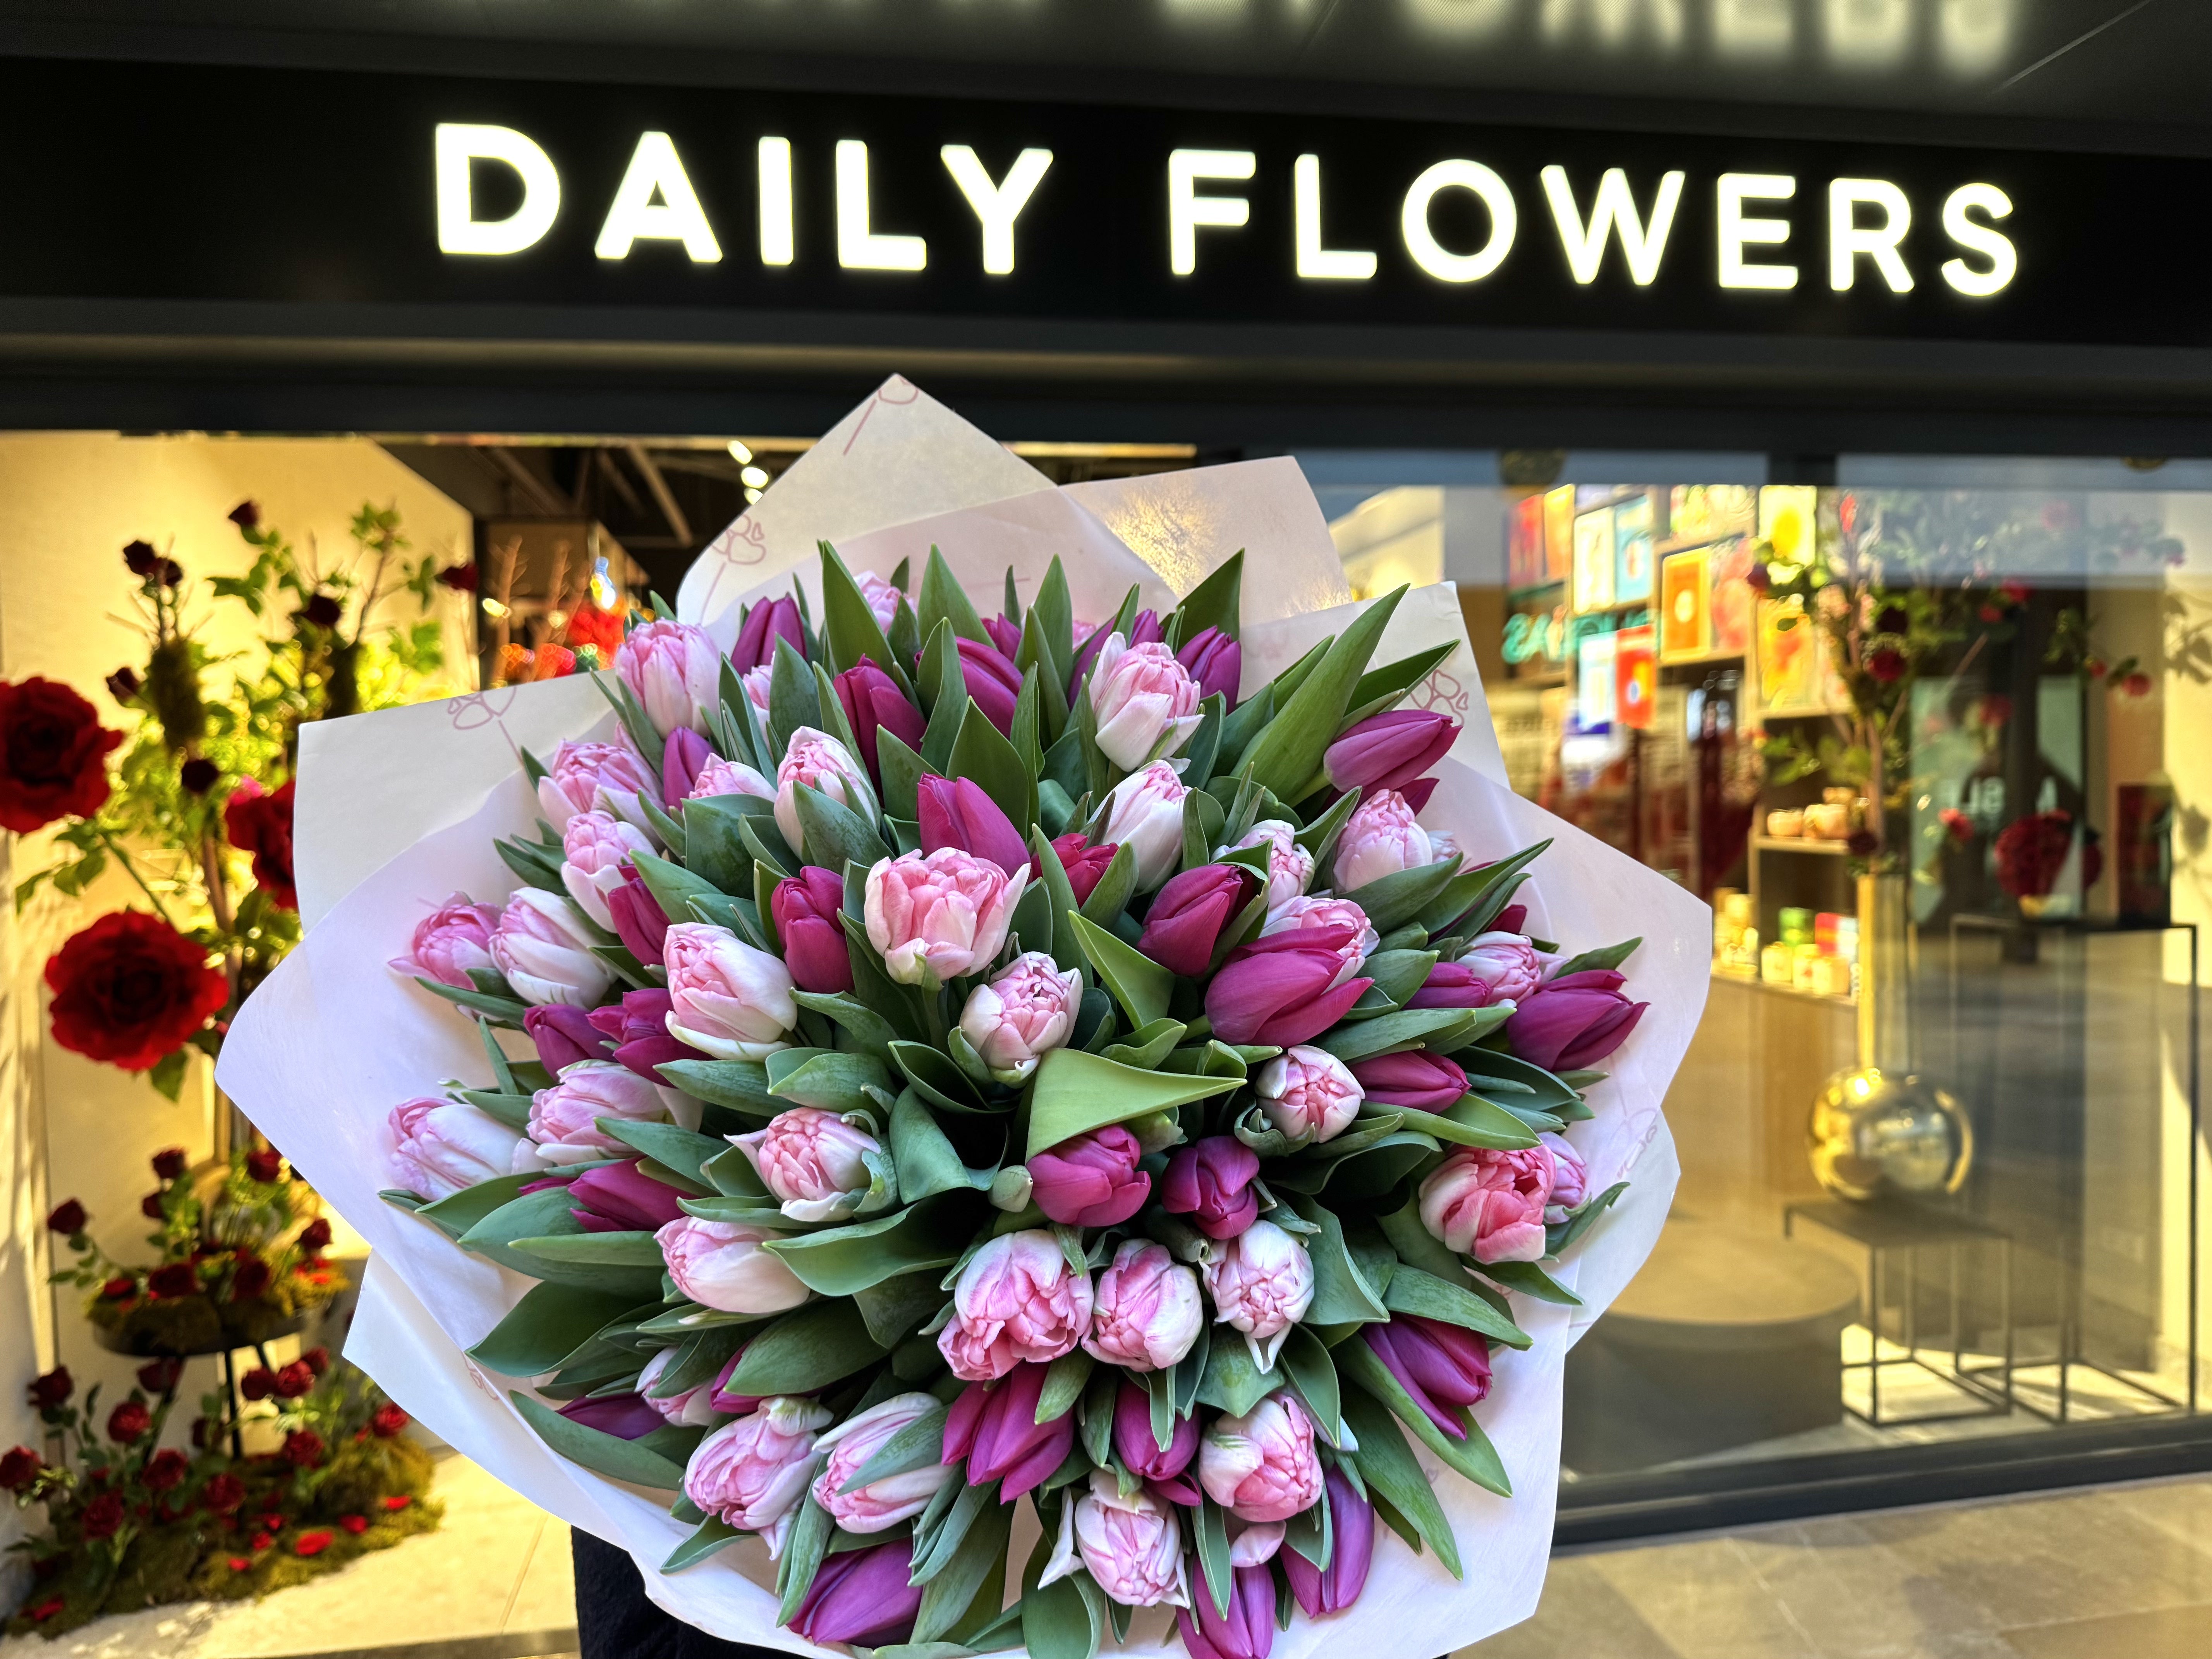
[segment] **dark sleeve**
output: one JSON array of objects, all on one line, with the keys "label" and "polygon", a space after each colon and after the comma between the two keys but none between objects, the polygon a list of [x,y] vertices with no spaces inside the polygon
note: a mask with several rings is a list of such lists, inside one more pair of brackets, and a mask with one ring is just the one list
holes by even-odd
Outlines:
[{"label": "dark sleeve", "polygon": [[782,1650],[726,1642],[677,1621],[646,1595],[640,1571],[628,1553],[579,1528],[571,1528],[580,1659],[771,1659]]}]

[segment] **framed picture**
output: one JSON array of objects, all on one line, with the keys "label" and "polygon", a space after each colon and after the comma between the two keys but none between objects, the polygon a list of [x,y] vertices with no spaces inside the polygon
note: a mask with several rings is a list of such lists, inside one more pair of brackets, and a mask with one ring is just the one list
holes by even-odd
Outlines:
[{"label": "framed picture", "polygon": [[1651,495],[1645,492],[1620,503],[1613,508],[1615,562],[1613,603],[1619,605],[1648,602],[1652,598],[1654,580],[1654,502]]},{"label": "framed picture", "polygon": [[1548,580],[1546,571],[1544,496],[1531,494],[1513,504],[1509,523],[1508,586],[1516,590],[1541,586]]},{"label": "framed picture", "polygon": [[1573,607],[1578,614],[1609,608],[1614,602],[1615,555],[1613,508],[1608,507],[1579,514],[1574,520],[1573,568]]},{"label": "framed picture", "polygon": [[1609,632],[1587,635],[1577,643],[1576,724],[1583,732],[1609,729],[1618,716],[1615,658],[1617,634]]},{"label": "framed picture", "polygon": [[1751,648],[1756,595],[1747,580],[1754,561],[1749,539],[1739,535],[1721,542],[1708,550],[1711,629],[1711,651],[1716,654],[1745,655]]},{"label": "framed picture", "polygon": [[1576,501],[1576,487],[1570,485],[1553,488],[1544,495],[1544,539],[1547,580],[1566,581],[1572,571],[1573,529]]},{"label": "framed picture", "polygon": [[1707,550],[1702,549],[1668,556],[1662,563],[1660,592],[1660,656],[1668,661],[1701,659],[1714,650],[1709,592],[1710,560]]},{"label": "framed picture", "polygon": [[1761,599],[1757,605],[1758,657],[1761,702],[1767,714],[1783,716],[1825,713],[1841,705],[1842,690],[1830,667],[1825,633],[1804,613],[1802,599],[1793,595],[1782,599]]},{"label": "framed picture", "polygon": [[1758,538],[1772,544],[1776,563],[1784,569],[1796,571],[1810,562],[1817,550],[1818,488],[1813,486],[1769,485],[1759,490]]},{"label": "framed picture", "polygon": [[1654,726],[1658,692],[1653,628],[1648,625],[1620,630],[1614,636],[1615,700],[1620,720],[1626,727],[1648,731]]}]

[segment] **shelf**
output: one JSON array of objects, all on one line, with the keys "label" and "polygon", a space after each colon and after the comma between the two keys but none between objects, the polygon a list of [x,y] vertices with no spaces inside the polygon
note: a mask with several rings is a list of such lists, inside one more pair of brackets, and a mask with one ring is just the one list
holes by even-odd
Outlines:
[{"label": "shelf", "polygon": [[1750,838],[1750,846],[1757,851],[1794,852],[1832,856],[1848,856],[1848,845],[1844,841],[1814,838],[1792,838],[1754,836]]},{"label": "shelf", "polygon": [[1849,995],[1832,995],[1799,989],[1794,986],[1774,983],[1762,979],[1716,968],[1711,974],[1712,981],[1730,983],[1761,992],[1841,1008],[1856,1007],[1856,998]]}]

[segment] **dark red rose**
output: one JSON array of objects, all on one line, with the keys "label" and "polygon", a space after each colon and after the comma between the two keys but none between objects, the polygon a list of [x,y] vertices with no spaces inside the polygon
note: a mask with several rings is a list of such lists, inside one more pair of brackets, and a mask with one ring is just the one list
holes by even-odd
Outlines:
[{"label": "dark red rose", "polygon": [[66,1236],[74,1236],[82,1231],[88,1220],[87,1212],[80,1201],[73,1198],[58,1206],[49,1215],[47,1224],[50,1231]]},{"label": "dark red rose", "polygon": [[182,565],[173,560],[163,560],[161,570],[161,580],[163,585],[173,587],[179,586],[183,580],[185,573]]},{"label": "dark red rose", "polygon": [[163,1200],[165,1195],[162,1191],[157,1189],[141,1197],[141,1214],[148,1218],[157,1221],[164,1220]]},{"label": "dark red rose", "polygon": [[319,1378],[327,1374],[331,1363],[331,1357],[326,1347],[317,1346],[305,1350],[301,1354],[300,1363],[305,1365],[314,1376]]},{"label": "dark red rose", "polygon": [[182,1483],[188,1470],[188,1461],[182,1452],[174,1449],[165,1449],[156,1452],[149,1462],[140,1479],[149,1490],[159,1492],[172,1490]]},{"label": "dark red rose", "polygon": [[158,1178],[167,1181],[173,1180],[185,1173],[188,1161],[188,1155],[185,1148],[173,1147],[156,1152],[151,1161],[151,1165]]},{"label": "dark red rose", "polygon": [[1880,839],[1870,831],[1862,829],[1850,833],[1845,842],[1846,851],[1853,857],[1869,858],[1880,847]]},{"label": "dark red rose", "polygon": [[1906,665],[1905,658],[1901,652],[1891,647],[1882,647],[1872,652],[1867,659],[1867,671],[1876,682],[1886,684],[1893,683],[1904,674]]},{"label": "dark red rose", "polygon": [[226,516],[243,532],[250,533],[258,529],[260,521],[258,504],[250,499],[240,502]]},{"label": "dark red rose", "polygon": [[164,1395],[173,1389],[182,1374],[182,1362],[173,1358],[165,1358],[154,1360],[138,1369],[137,1374],[139,1386],[149,1395]]},{"label": "dark red rose", "polygon": [[2154,683],[2150,675],[2147,672],[2137,671],[2126,675],[2120,682],[2120,688],[2124,695],[2135,698],[2146,697],[2152,692]]},{"label": "dark red rose", "polygon": [[335,629],[342,619],[343,608],[340,601],[332,595],[319,592],[311,597],[299,614],[301,618],[312,625],[326,629]]},{"label": "dark red rose", "polygon": [[234,1301],[249,1301],[262,1296],[268,1288],[271,1275],[267,1264],[258,1256],[248,1255],[240,1258],[234,1271],[231,1289],[231,1298]]},{"label": "dark red rose", "polygon": [[371,1420],[371,1428],[377,1437],[386,1438],[394,1437],[404,1430],[410,1420],[408,1413],[395,1403],[387,1401],[377,1409]]},{"label": "dark red rose", "polygon": [[212,1513],[225,1514],[236,1510],[244,1501],[246,1493],[243,1483],[235,1474],[222,1473],[211,1477],[201,1490],[200,1498],[204,1506]]},{"label": "dark red rose", "polygon": [[115,1407],[108,1418],[106,1430],[109,1437],[120,1444],[128,1444],[143,1437],[151,1425],[151,1414],[145,1403],[134,1400],[126,1400]]},{"label": "dark red rose", "polygon": [[119,703],[127,704],[137,696],[142,688],[142,680],[136,670],[127,665],[112,672],[104,682],[113,698]]},{"label": "dark red rose", "polygon": [[267,1398],[276,1391],[276,1371],[265,1367],[255,1367],[244,1373],[239,1382],[240,1392],[248,1401],[258,1401]]},{"label": "dark red rose", "polygon": [[160,568],[162,557],[149,542],[138,538],[127,544],[121,553],[126,566],[131,574],[143,578],[153,577]]},{"label": "dark red rose", "polygon": [[42,1466],[39,1455],[31,1449],[19,1445],[0,1455],[0,1488],[10,1492],[17,1492],[26,1489],[35,1480]]},{"label": "dark red rose", "polygon": [[282,1155],[272,1148],[259,1148],[247,1153],[245,1161],[246,1170],[251,1179],[262,1183],[271,1183],[279,1179],[282,1172]]},{"label": "dark red rose", "polygon": [[257,1551],[266,1550],[275,1542],[274,1535],[267,1531],[255,1533],[251,1541],[251,1547]]},{"label": "dark red rose", "polygon": [[1993,623],[2002,622],[2006,613],[2002,606],[1994,603],[1984,603],[1978,609],[1978,617],[1985,623]]},{"label": "dark red rose", "polygon": [[120,1493],[111,1491],[99,1493],[86,1504],[81,1516],[82,1534],[88,1540],[104,1540],[113,1535],[119,1528],[125,1514],[125,1502]]},{"label": "dark red rose", "polygon": [[368,1527],[369,1522],[365,1516],[356,1514],[342,1516],[339,1521],[340,1527],[349,1534],[356,1536],[365,1533]]},{"label": "dark red rose", "polygon": [[234,789],[224,806],[225,831],[233,846],[252,855],[254,879],[283,908],[297,909],[293,866],[294,781],[289,781],[272,793],[256,780],[246,777]]},{"label": "dark red rose", "polygon": [[298,1236],[296,1243],[301,1249],[311,1253],[319,1252],[327,1248],[332,1240],[332,1231],[329,1221],[324,1218],[318,1217],[307,1224]]},{"label": "dark red rose", "polygon": [[113,1301],[127,1300],[137,1293],[137,1281],[132,1278],[123,1275],[106,1280],[103,1285],[101,1293],[104,1298]]},{"label": "dark red rose", "polygon": [[104,757],[122,742],[122,733],[101,729],[94,707],[67,685],[33,676],[18,684],[0,683],[0,827],[26,834],[65,817],[87,817],[97,811],[112,791]]},{"label": "dark red rose", "polygon": [[179,783],[187,792],[196,796],[204,796],[221,778],[220,769],[215,763],[203,757],[196,757],[184,762],[179,769]]},{"label": "dark red rose", "polygon": [[198,1276],[193,1265],[188,1262],[175,1262],[156,1267],[148,1274],[147,1286],[149,1295],[155,1297],[179,1297],[197,1294],[200,1289]]},{"label": "dark red rose", "polygon": [[325,1453],[325,1442],[317,1431],[307,1429],[297,1429],[287,1433],[281,1454],[286,1461],[300,1469],[311,1468],[319,1463]]},{"label": "dark red rose", "polygon": [[1763,592],[1769,591],[1772,584],[1771,574],[1765,564],[1754,563],[1747,573],[1744,579],[1747,586],[1755,592]]},{"label": "dark red rose", "polygon": [[60,1046],[129,1071],[147,1071],[199,1030],[229,1000],[229,984],[223,972],[208,965],[206,951],[156,917],[136,911],[118,911],[101,917],[70,939],[46,964],[45,979],[53,992],[52,1030]]},{"label": "dark red rose", "polygon": [[300,1534],[294,1545],[295,1553],[301,1557],[311,1557],[319,1553],[334,1541],[334,1534],[327,1529],[318,1529]]},{"label": "dark red rose", "polygon": [[35,1408],[45,1410],[58,1407],[70,1399],[74,1390],[73,1378],[66,1366],[62,1366],[35,1378],[29,1386],[29,1401]]},{"label": "dark red rose", "polygon": [[470,563],[441,568],[436,574],[435,580],[439,584],[457,592],[473,593],[479,590],[479,573],[476,565]]},{"label": "dark red rose", "polygon": [[404,1510],[411,1505],[413,1500],[411,1495],[403,1493],[386,1497],[381,1501],[381,1506],[389,1512],[397,1512]]},{"label": "dark red rose", "polygon": [[301,1397],[311,1390],[314,1382],[314,1371],[303,1361],[295,1361],[281,1367],[276,1374],[275,1391],[281,1398],[292,1399]]}]

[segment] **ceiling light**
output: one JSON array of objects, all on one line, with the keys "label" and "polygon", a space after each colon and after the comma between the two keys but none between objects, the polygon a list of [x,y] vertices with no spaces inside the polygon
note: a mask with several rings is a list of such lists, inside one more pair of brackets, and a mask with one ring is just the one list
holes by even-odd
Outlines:
[{"label": "ceiling light", "polygon": [[749,465],[754,459],[752,450],[741,440],[732,439],[727,441],[727,450],[732,458],[742,465]]},{"label": "ceiling light", "polygon": [[744,498],[749,505],[757,502],[761,498],[763,491],[758,488],[748,487],[744,491]]},{"label": "ceiling light", "polygon": [[757,465],[748,465],[741,471],[741,480],[745,486],[755,490],[764,489],[769,482],[769,476],[765,470]]}]

